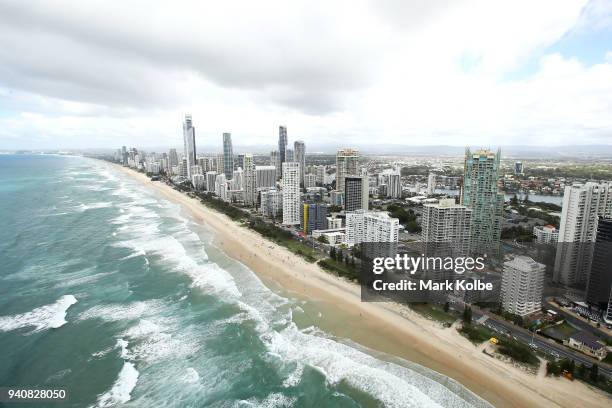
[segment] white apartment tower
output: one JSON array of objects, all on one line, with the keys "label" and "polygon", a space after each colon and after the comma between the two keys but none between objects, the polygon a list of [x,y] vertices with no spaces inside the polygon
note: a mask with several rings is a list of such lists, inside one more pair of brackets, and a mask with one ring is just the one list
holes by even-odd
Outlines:
[{"label": "white apartment tower", "polygon": [[300,225],[300,197],[299,174],[300,163],[292,162],[286,162],[282,164],[282,185],[283,225]]},{"label": "white apartment tower", "polygon": [[224,173],[217,175],[215,181],[215,193],[219,199],[223,200],[224,201],[229,201],[229,197],[227,191],[227,181]]},{"label": "white apartment tower", "polygon": [[206,174],[206,191],[209,193],[214,193],[216,192],[215,188],[216,178],[218,173],[215,171],[208,171]]},{"label": "white apartment tower", "polygon": [[358,210],[346,214],[346,241],[347,245],[352,246],[365,242],[373,243],[374,242],[387,242],[394,243],[398,242],[399,234],[399,220],[395,218],[391,218],[388,213],[375,211]]},{"label": "white apartment tower", "polygon": [[246,206],[255,206],[257,199],[256,165],[255,167],[253,160],[253,155],[247,152],[244,156],[244,179],[245,201]]},{"label": "white apartment tower", "polygon": [[558,239],[559,244],[557,250],[555,261],[554,280],[566,285],[585,284],[590,268],[592,258],[591,254],[592,244],[596,238],[598,222],[598,217],[606,214],[610,205],[610,185],[590,182],[583,184],[578,183],[565,187]]},{"label": "white apartment tower", "polygon": [[501,298],[502,308],[507,312],[521,316],[525,316],[541,310],[544,279],[546,267],[542,264],[535,261],[531,258],[526,256],[516,256],[512,260],[504,262],[504,267],[502,275]]},{"label": "white apartment tower", "polygon": [[437,246],[438,249],[449,249],[458,254],[466,255],[469,253],[470,237],[470,229],[472,214],[472,210],[462,205],[456,204],[454,199],[443,199],[435,204],[424,204],[423,209],[421,227],[422,225],[421,237],[426,246],[435,248],[437,244],[442,244],[444,248]]}]

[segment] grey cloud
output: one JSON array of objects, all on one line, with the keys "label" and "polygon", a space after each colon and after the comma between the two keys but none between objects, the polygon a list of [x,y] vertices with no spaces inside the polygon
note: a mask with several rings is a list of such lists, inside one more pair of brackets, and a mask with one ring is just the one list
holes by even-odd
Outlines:
[{"label": "grey cloud", "polygon": [[[273,102],[310,113],[325,113],[342,108],[342,99],[354,91],[366,88],[374,76],[379,55],[373,45],[355,37],[356,33],[335,33],[332,20],[314,17],[305,22],[310,26],[277,32],[273,30],[256,35],[247,31],[241,34],[241,27],[235,27],[236,33],[227,38],[221,33],[161,22],[157,18],[148,26],[147,10],[134,9],[130,15],[114,15],[107,10],[88,9],[87,3],[78,3],[70,10],[54,4],[0,1],[0,66],[0,84],[63,99],[93,103],[142,107],[163,106],[174,102],[183,96],[173,86],[173,81],[184,72],[193,72],[221,87],[259,91]],[[303,36],[303,29],[309,30],[309,36]],[[226,22],[233,24],[229,14]]]}]

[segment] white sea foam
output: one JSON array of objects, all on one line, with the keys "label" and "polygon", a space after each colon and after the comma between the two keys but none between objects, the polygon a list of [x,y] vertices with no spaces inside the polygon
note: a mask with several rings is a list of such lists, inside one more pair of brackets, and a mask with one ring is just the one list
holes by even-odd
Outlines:
[{"label": "white sea foam", "polygon": [[0,316],[0,331],[10,331],[21,328],[28,327],[34,327],[34,332],[52,328],[58,328],[67,323],[66,318],[67,311],[70,306],[77,303],[77,299],[72,295],[65,295],[58,299],[55,303],[43,306],[26,313],[10,316]]},{"label": "white sea foam", "polygon": [[200,378],[199,374],[198,373],[193,367],[188,367],[185,374],[183,377],[183,381],[190,384],[194,384],[198,382]]},{"label": "white sea foam", "polygon": [[126,403],[131,399],[131,394],[137,383],[139,377],[139,373],[132,362],[125,362],[119,374],[117,379],[110,390],[99,396],[96,406],[100,408],[112,407]]},{"label": "white sea foam", "polygon": [[77,206],[73,207],[76,211],[81,212],[94,209],[108,208],[113,206],[113,202],[98,202],[94,203],[86,204],[82,203]]},{"label": "white sea foam", "polygon": [[298,399],[294,397],[289,397],[284,395],[280,393],[272,393],[262,400],[261,399],[253,398],[246,400],[239,401],[237,405],[239,407],[247,407],[270,408],[288,408],[293,406]]},{"label": "white sea foam", "polygon": [[84,320],[96,318],[107,321],[135,320],[145,316],[149,316],[154,315],[160,311],[163,307],[163,302],[156,300],[151,300],[149,301],[139,301],[126,304],[104,304],[95,306],[87,310],[80,314],[79,319]]}]

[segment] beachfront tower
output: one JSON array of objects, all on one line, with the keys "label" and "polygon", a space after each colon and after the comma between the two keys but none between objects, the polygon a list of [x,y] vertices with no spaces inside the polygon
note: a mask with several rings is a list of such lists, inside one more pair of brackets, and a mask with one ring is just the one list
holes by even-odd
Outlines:
[{"label": "beachfront tower", "polygon": [[299,173],[299,163],[293,162],[286,162],[282,164],[282,195],[283,217],[283,225],[300,225],[300,211],[301,213],[300,202]]},{"label": "beachfront tower", "polygon": [[186,166],[187,170],[187,177],[191,180],[191,167],[197,164],[196,159],[195,131],[195,129],[193,126],[191,114],[185,114],[185,117],[183,125],[184,151],[184,154],[187,160]]},{"label": "beachfront tower", "polygon": [[531,258],[526,256],[516,256],[510,261],[505,261],[502,275],[501,298],[502,307],[504,311],[520,316],[524,316],[541,311],[543,288],[546,266],[535,261]]},{"label": "beachfront tower", "polygon": [[471,229],[471,242],[470,247],[472,252],[479,254],[498,255],[500,250],[501,225],[503,213],[504,197],[503,193],[499,191],[498,185],[501,151],[494,153],[488,150],[480,150],[473,152],[466,148],[464,168],[464,181],[461,204],[473,210]]}]

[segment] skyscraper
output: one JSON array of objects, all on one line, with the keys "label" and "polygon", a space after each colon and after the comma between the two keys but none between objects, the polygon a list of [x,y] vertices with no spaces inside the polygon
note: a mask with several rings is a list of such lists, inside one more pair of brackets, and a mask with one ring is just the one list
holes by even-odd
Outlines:
[{"label": "skyscraper", "polygon": [[274,166],[276,170],[275,173],[276,180],[279,180],[281,177],[281,164],[279,151],[275,150],[272,150],[270,154],[270,158],[271,166]]},{"label": "skyscraper", "polygon": [[441,199],[437,204],[424,204],[423,209],[421,227],[422,225],[421,237],[428,253],[435,252],[447,251],[455,253],[459,256],[465,256],[469,253],[470,237],[470,229],[472,214],[472,210],[462,205],[456,204],[454,199]]},{"label": "skyscraper", "polygon": [[179,165],[179,160],[178,155],[176,149],[170,149],[168,157],[169,165],[169,172],[171,173],[174,167]]},{"label": "skyscraper", "polygon": [[196,159],[195,131],[195,128],[193,127],[191,114],[185,114],[185,119],[183,125],[184,149],[184,154],[186,158],[187,162],[186,164],[187,168],[187,177],[191,180],[191,166],[197,164]]},{"label": "skyscraper", "polygon": [[470,247],[473,252],[480,254],[499,254],[500,248],[501,224],[503,214],[504,196],[498,189],[498,182],[500,165],[501,151],[495,153],[483,149],[473,153],[466,147],[464,173],[464,183],[461,204],[472,209],[471,242]]},{"label": "skyscraper", "polygon": [[368,176],[347,176],[344,183],[345,187],[344,192],[344,204],[346,212],[354,211],[359,209],[368,210],[369,199]]},{"label": "skyscraper", "polygon": [[223,133],[223,171],[227,180],[229,180],[233,178],[234,161],[233,152],[232,142],[230,133]]},{"label": "skyscraper", "polygon": [[291,162],[285,162],[283,165],[282,187],[283,225],[296,225],[300,224],[300,199],[299,176],[299,163]]},{"label": "skyscraper", "polygon": [[273,166],[255,166],[256,189],[269,188],[276,186],[276,168]]},{"label": "skyscraper", "polygon": [[348,148],[350,149],[341,149],[337,151],[336,160],[336,190],[342,192],[344,191],[344,178],[348,175],[358,175],[359,152],[356,150]]},{"label": "skyscraper", "polygon": [[278,144],[279,162],[277,168],[279,171],[279,177],[282,177],[282,170],[283,172],[282,164],[287,161],[286,155],[287,145],[288,145],[287,130],[286,126],[279,126],[279,137]]},{"label": "skyscraper", "polygon": [[429,173],[428,179],[427,190],[427,196],[432,195],[435,193],[436,181],[436,174],[434,173]]},{"label": "skyscraper", "polygon": [[514,168],[514,172],[516,176],[523,175],[524,169],[523,163],[520,161],[516,161],[515,164]]},{"label": "skyscraper", "polygon": [[586,297],[586,302],[597,307],[601,310],[605,311],[611,299],[612,287],[612,219],[608,219],[600,217],[598,223],[596,239],[594,246],[593,255],[590,272],[587,284]]},{"label": "skyscraper", "polygon": [[609,185],[589,182],[584,184],[577,183],[571,186],[565,187],[558,239],[558,244],[555,261],[554,280],[566,285],[572,285],[577,284],[582,285],[586,284],[592,258],[593,243],[596,239],[598,222],[598,217],[605,214],[606,210]]},{"label": "skyscraper", "polygon": [[401,176],[399,172],[395,172],[388,175],[387,193],[387,197],[392,198],[402,198],[402,193]]},{"label": "skyscraper", "polygon": [[502,275],[501,296],[501,302],[503,310],[520,316],[524,316],[541,311],[543,288],[546,267],[527,256],[516,256],[512,260],[504,262],[504,267]]},{"label": "skyscraper", "polygon": [[302,186],[304,185],[304,175],[306,170],[305,159],[305,145],[303,141],[294,141],[294,161],[300,164],[300,174],[299,179]]},{"label": "skyscraper", "polygon": [[245,204],[248,206],[255,206],[257,199],[256,195],[257,193],[256,167],[253,161],[253,155],[249,153],[244,155],[243,163],[244,165],[244,174],[245,196]]}]

